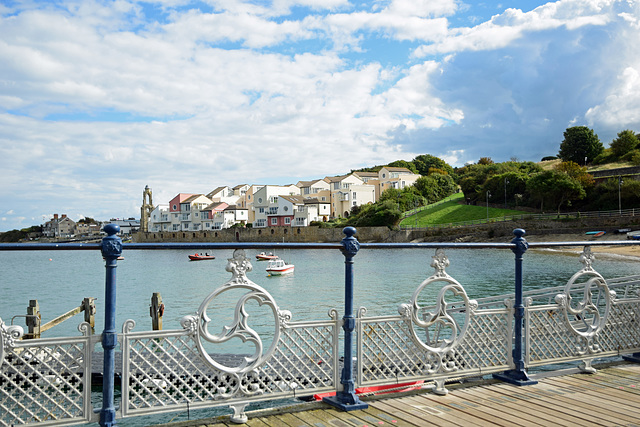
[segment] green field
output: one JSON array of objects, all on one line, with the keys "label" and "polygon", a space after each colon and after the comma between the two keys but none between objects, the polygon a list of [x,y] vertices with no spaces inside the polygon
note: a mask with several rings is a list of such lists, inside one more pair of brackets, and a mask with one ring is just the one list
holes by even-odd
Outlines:
[{"label": "green field", "polygon": [[[416,215],[412,215],[402,220],[400,225],[404,227],[423,227],[436,225],[470,221],[487,220],[487,210],[486,206],[476,205],[477,206],[461,204],[464,197],[462,193],[457,193],[443,203],[428,206],[423,210],[417,213],[417,220]],[[509,209],[504,209],[489,207],[488,214],[488,218],[500,218],[506,216],[527,214],[526,212]]]}]

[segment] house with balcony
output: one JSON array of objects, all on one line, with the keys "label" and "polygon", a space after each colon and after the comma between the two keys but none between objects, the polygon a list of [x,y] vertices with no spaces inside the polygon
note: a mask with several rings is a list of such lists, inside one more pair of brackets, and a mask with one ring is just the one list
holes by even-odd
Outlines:
[{"label": "house with balcony", "polygon": [[393,167],[385,166],[378,172],[379,190],[379,194],[390,188],[402,190],[405,187],[414,185],[417,180],[422,176],[414,173],[409,170],[409,169],[401,167]]},{"label": "house with balcony", "polygon": [[214,202],[224,202],[229,205],[236,204],[241,195],[237,194],[233,188],[227,186],[223,186],[215,189],[206,195],[207,198]]},{"label": "house with balcony", "polygon": [[330,190],[330,184],[325,178],[309,181],[300,181],[295,185],[300,189],[300,193],[304,198],[311,197],[315,197],[316,194],[326,191]]},{"label": "house with balcony", "polygon": [[231,205],[226,207],[222,210],[215,212],[215,213],[212,219],[212,229],[218,230],[223,229],[229,228],[238,223],[243,224],[247,224],[248,214],[248,210],[244,208],[239,207],[235,205]]},{"label": "house with balcony", "polygon": [[[279,196],[297,196],[300,194],[300,190],[296,185],[279,186],[265,185],[258,189],[253,195],[253,202],[250,209],[252,210],[254,219],[252,223],[254,228],[261,228],[269,226],[268,217],[270,215],[277,215],[279,206],[278,202]],[[251,213],[248,214],[251,218]]]},{"label": "house with balcony", "polygon": [[169,204],[158,204],[151,212],[149,216],[148,225],[148,231],[153,232],[169,231],[171,228],[171,222],[169,210]]},{"label": "house with balcony", "polygon": [[375,202],[376,191],[375,186],[369,184],[365,184],[364,181],[353,174],[325,178],[330,182],[330,191],[331,217],[349,217],[352,207]]},{"label": "house with balcony", "polygon": [[375,201],[377,202],[380,197],[380,185],[379,176],[378,172],[354,172],[353,174],[362,180],[366,184],[373,185],[375,188]]},{"label": "house with balcony", "polygon": [[201,219],[201,230],[207,231],[209,230],[222,228],[223,227],[216,228],[216,223],[219,218],[217,215],[225,210],[229,205],[225,202],[214,202],[204,208],[200,213]]},{"label": "house with balcony", "polygon": [[303,206],[298,206],[298,207],[294,214],[293,226],[309,226],[311,222],[316,221],[327,222],[331,215],[331,205],[329,201],[321,201],[316,198],[305,198],[303,201]]}]

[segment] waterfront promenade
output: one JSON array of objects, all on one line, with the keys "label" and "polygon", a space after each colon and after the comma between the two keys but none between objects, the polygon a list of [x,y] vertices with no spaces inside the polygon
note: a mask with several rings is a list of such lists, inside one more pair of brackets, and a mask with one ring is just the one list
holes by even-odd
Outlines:
[{"label": "waterfront promenade", "polygon": [[[363,398],[369,405],[369,409],[346,412],[336,410],[328,405],[318,402],[281,409],[248,412],[249,419],[245,426],[332,427],[358,426],[362,427],[385,426],[506,426],[640,426],[640,364],[621,363],[602,368],[595,374],[580,373],[576,368],[530,375],[539,382],[529,386],[516,386],[493,380],[448,385],[449,394],[440,397],[428,391],[410,392],[394,395]],[[164,424],[165,427],[190,427],[194,426],[219,427],[240,425],[231,423],[227,416],[214,419],[206,419]]]}]

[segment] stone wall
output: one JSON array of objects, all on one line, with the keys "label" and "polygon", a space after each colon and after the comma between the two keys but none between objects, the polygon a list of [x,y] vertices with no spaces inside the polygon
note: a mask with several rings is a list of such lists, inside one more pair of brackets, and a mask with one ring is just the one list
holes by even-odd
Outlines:
[{"label": "stone wall", "polygon": [[[356,237],[360,243],[382,242],[387,243],[397,243],[419,241],[447,242],[456,241],[502,241],[509,242],[513,236],[514,228],[524,228],[528,235],[564,234],[583,234],[588,231],[604,231],[612,233],[621,228],[640,229],[640,216],[636,217],[580,218],[538,221],[530,220],[509,221],[462,227],[436,228],[409,230],[391,230],[386,227],[358,227]],[[238,228],[213,231],[194,231],[136,233],[133,240],[137,243],[172,242],[281,242],[306,243],[338,243],[345,237],[341,228],[322,228],[309,226],[305,227]]]},{"label": "stone wall", "polygon": [[[341,228],[323,228],[310,226],[308,227],[278,227],[256,228],[237,228],[209,231],[182,231],[137,233],[134,238],[134,242],[141,243],[166,242],[280,242],[307,243],[337,243],[345,237]],[[386,227],[361,227],[357,232],[356,236],[360,242],[377,242],[386,241],[397,233]]]}]

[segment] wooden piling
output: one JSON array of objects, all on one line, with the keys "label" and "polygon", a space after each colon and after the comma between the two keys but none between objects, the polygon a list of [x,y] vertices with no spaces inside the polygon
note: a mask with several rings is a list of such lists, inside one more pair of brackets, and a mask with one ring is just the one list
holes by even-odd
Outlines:
[{"label": "wooden piling", "polygon": [[95,324],[95,316],[96,312],[95,299],[97,299],[92,297],[88,297],[83,299],[81,306],[84,313],[84,321],[90,324],[92,332],[94,332]]},{"label": "wooden piling", "polygon": [[26,338],[32,339],[35,338],[40,338],[41,332],[41,315],[38,300],[30,300],[27,309],[26,325],[28,326],[28,333],[23,337]]},{"label": "wooden piling", "polygon": [[153,293],[151,300],[150,313],[152,320],[152,330],[162,330],[162,319],[164,312],[164,304],[162,303],[162,299],[161,295],[158,291],[157,293]]}]

